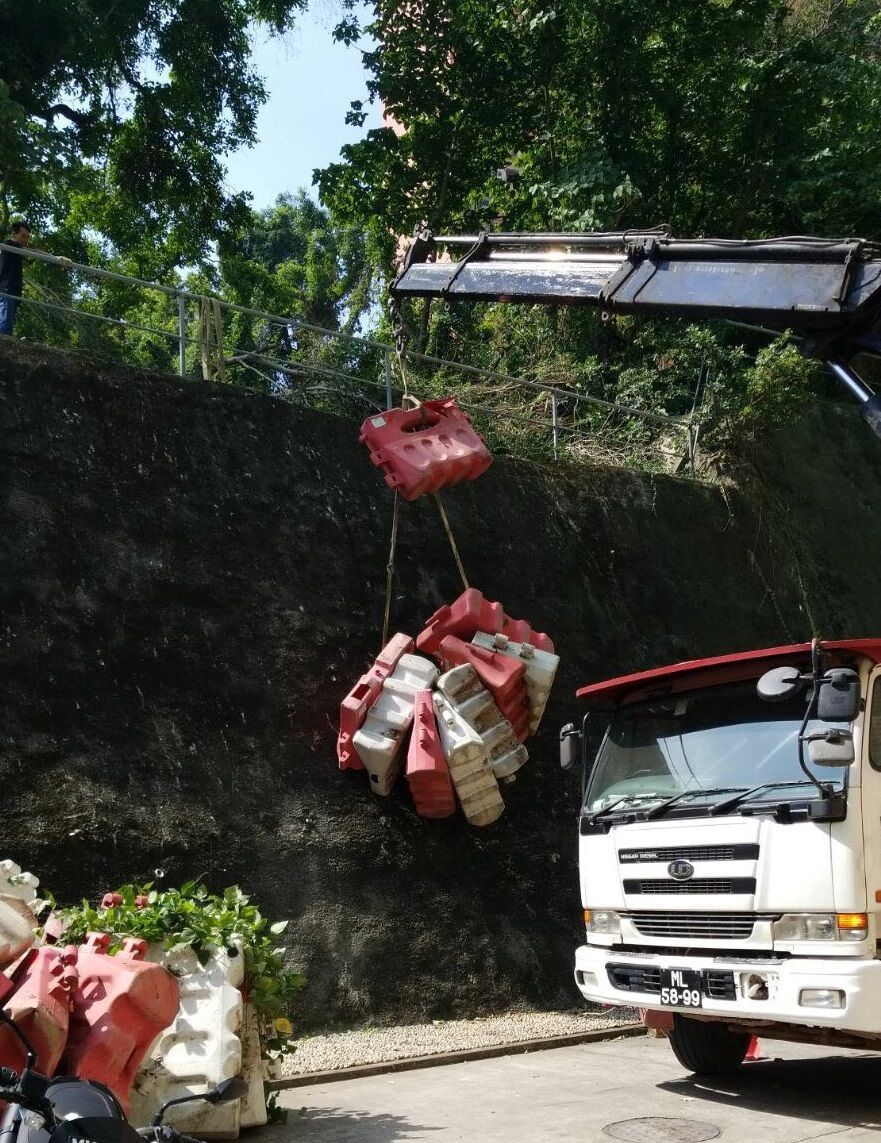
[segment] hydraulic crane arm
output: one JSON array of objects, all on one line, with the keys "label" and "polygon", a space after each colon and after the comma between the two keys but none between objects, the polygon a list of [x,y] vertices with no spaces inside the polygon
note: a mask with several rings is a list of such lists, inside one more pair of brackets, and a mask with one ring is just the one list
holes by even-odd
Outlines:
[{"label": "hydraulic crane arm", "polygon": [[[790,331],[802,339],[803,352],[824,361],[860,404],[862,413],[877,435],[881,436],[881,401],[847,363],[857,352],[881,356],[881,250],[860,239],[837,240],[797,237],[759,240],[675,239],[664,230],[645,232],[566,234],[519,233],[437,238],[422,232],[412,240],[402,270],[390,289],[394,298],[415,297],[593,306],[608,315],[623,313],[678,317],[696,321],[713,318],[760,326],[772,332]],[[438,257],[438,248],[452,249],[467,247],[458,261]]]}]

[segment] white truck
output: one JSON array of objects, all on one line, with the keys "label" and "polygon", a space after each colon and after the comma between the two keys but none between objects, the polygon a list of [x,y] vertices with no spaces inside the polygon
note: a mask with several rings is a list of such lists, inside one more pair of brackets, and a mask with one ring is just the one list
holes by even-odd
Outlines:
[{"label": "white truck", "polygon": [[[780,647],[682,663],[598,683],[578,691],[591,707],[581,728],[571,724],[561,730],[561,762],[567,769],[582,755],[584,780],[580,820],[580,864],[586,940],[576,953],[575,981],[586,1000],[644,1008],[648,1023],[665,1029],[679,1062],[698,1074],[721,1074],[741,1065],[752,1035],[849,1047],[881,1047],[881,639],[856,639]],[[590,721],[606,723],[595,759],[586,758]]]},{"label": "white truck", "polygon": [[[881,1047],[881,638],[794,645],[686,663],[587,686],[579,693],[607,715],[607,726],[595,759],[582,758],[584,778],[580,822],[580,865],[587,941],[576,954],[576,981],[585,999],[646,1009],[648,1022],[665,1027],[680,1062],[696,1072],[714,1074],[740,1066],[753,1033],[846,1047]],[[678,239],[663,229],[585,234],[490,233],[443,237],[417,232],[389,293],[398,349],[406,345],[399,301],[412,298],[597,307],[606,318],[620,314],[730,320],[796,336],[804,353],[820,360],[856,400],[868,425],[881,437],[881,399],[851,367],[859,355],[881,356],[881,249],[861,239],[769,238],[756,240]],[[586,727],[570,725],[561,732],[561,760],[570,767],[587,748]]]}]

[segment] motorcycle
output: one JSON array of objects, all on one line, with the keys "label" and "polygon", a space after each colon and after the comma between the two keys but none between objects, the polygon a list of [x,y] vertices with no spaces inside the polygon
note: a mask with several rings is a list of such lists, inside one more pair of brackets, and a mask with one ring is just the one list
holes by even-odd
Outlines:
[{"label": "motorcycle", "polygon": [[36,1052],[29,1039],[10,1017],[0,1007],[0,1022],[9,1026],[26,1050],[26,1065],[20,1074],[8,1067],[0,1067],[0,1100],[8,1105],[0,1117],[0,1143],[151,1143],[201,1143],[165,1124],[163,1120],[170,1107],[192,1101],[227,1102],[247,1095],[248,1085],[239,1077],[228,1079],[204,1093],[174,1098],[163,1104],[148,1127],[136,1129],[128,1123],[122,1108],[112,1091],[102,1083],[73,1076],[46,1077],[35,1070]]}]

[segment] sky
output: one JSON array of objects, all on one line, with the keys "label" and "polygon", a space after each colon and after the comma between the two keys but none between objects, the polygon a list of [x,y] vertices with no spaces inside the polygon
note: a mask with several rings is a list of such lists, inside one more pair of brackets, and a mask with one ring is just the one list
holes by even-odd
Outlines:
[{"label": "sky", "polygon": [[[380,112],[377,105],[368,107],[365,77],[359,49],[334,42],[331,33],[339,18],[331,5],[318,4],[299,17],[295,28],[283,37],[272,39],[259,32],[254,46],[253,65],[263,78],[270,96],[258,116],[256,145],[227,157],[227,188],[232,191],[250,191],[256,209],[272,205],[278,195],[304,188],[317,200],[317,188],[312,188],[312,170],[337,160],[341,146],[358,140],[367,130],[380,125]],[[345,125],[345,116],[352,100],[363,99],[369,116],[362,129]]]}]

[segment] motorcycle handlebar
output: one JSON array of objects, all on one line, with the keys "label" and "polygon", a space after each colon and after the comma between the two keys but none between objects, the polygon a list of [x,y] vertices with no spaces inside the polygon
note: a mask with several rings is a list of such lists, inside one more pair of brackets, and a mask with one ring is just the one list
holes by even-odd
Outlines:
[{"label": "motorcycle handlebar", "polygon": [[[13,1072],[15,1086],[0,1086],[0,1101],[18,1105],[41,1115],[50,1125],[54,1119],[54,1112],[50,1103],[43,1097],[30,1098],[22,1093],[17,1086],[18,1076]],[[2,1069],[1,1070],[9,1073],[10,1069]],[[0,1082],[7,1077],[0,1076]]]},{"label": "motorcycle handlebar", "polygon": [[139,1128],[138,1132],[144,1139],[153,1140],[157,1143],[200,1143],[202,1142],[182,1133],[170,1126],[163,1124],[163,1125]]}]

